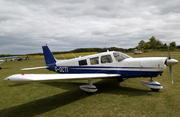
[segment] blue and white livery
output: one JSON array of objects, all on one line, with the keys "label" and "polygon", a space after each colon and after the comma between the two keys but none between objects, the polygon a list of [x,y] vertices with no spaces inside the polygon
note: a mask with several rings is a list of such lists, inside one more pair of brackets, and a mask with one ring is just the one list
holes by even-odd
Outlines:
[{"label": "blue and white livery", "polygon": [[[177,60],[173,59],[170,58],[170,54],[169,53],[169,58],[165,57],[153,57],[137,58],[133,58],[123,53],[115,51],[109,51],[97,54],[66,60],[59,60],[55,59],[53,55],[47,45],[42,47],[46,64],[46,66],[41,67],[29,68],[25,68],[21,70],[27,70],[45,68],[55,72],[56,72],[61,74],[18,74],[10,76],[4,79],[13,82],[22,82],[43,81],[61,80],[72,79],[87,79],[89,84],[80,86],[81,89],[87,92],[93,92],[97,91],[97,87],[93,85],[92,79],[99,78],[116,78],[120,79],[127,78],[146,77],[150,77],[150,81],[141,81],[142,85],[156,91],[163,88],[163,86],[159,83],[156,81],[152,81],[152,77],[156,77],[164,72],[169,65],[170,67],[178,62]],[[171,71],[172,73],[172,68]],[[173,84],[173,79],[172,82]]]}]

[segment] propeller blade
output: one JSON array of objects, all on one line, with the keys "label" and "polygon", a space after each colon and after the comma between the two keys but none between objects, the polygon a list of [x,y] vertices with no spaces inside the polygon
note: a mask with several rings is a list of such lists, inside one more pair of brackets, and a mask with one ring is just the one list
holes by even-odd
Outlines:
[{"label": "propeller blade", "polygon": [[173,85],[173,75],[172,70],[172,66],[169,66],[170,72],[172,83]]},{"label": "propeller blade", "polygon": [[168,47],[168,51],[169,59],[171,59],[170,54],[169,45]]}]

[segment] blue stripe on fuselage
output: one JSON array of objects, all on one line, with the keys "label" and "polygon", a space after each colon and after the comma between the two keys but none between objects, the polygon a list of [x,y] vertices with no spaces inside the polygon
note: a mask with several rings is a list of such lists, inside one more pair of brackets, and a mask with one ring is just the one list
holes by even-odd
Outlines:
[{"label": "blue stripe on fuselage", "polygon": [[74,73],[99,73],[116,74],[120,74],[121,76],[121,78],[125,78],[140,77],[156,77],[164,71],[152,71],[152,69],[156,69],[152,67],[148,67],[145,69],[150,69],[150,71],[141,71],[141,68],[139,67],[115,67],[99,66],[49,66],[49,69],[56,72],[65,74]]}]

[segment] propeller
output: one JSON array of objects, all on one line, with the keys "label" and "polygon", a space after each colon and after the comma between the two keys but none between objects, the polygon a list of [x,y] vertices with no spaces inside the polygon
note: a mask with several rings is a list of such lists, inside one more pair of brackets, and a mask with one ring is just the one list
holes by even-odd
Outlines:
[{"label": "propeller", "polygon": [[169,45],[168,47],[168,51],[169,59],[171,59],[170,54]]},{"label": "propeller", "polygon": [[169,56],[167,60],[166,61],[166,65],[169,66],[170,72],[172,83],[173,85],[173,76],[172,69],[172,65],[174,65],[178,63],[178,61],[174,59],[171,59],[169,47],[168,45],[168,54]]},{"label": "propeller", "polygon": [[173,85],[173,75],[172,70],[172,66],[169,66],[170,72],[172,83]]}]

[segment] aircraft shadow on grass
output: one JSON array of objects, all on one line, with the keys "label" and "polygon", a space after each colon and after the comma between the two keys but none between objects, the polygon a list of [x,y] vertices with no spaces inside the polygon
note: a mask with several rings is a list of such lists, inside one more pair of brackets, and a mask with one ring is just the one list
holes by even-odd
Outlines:
[{"label": "aircraft shadow on grass", "polygon": [[12,67],[2,67],[2,71],[4,69],[10,69]]},{"label": "aircraft shadow on grass", "polygon": [[[62,107],[66,105],[85,98],[90,96],[103,93],[107,93],[119,95],[126,95],[129,97],[145,95],[148,95],[149,90],[134,89],[134,88],[123,87],[119,86],[119,82],[118,82],[115,80],[104,80],[94,83],[98,88],[98,92],[91,94],[93,95],[85,93],[79,89],[79,86],[83,83],[65,82],[46,82],[42,83],[44,84],[68,90],[70,90],[69,91],[51,96],[23,104],[12,107],[6,109],[0,110],[0,116],[16,116],[20,117],[23,116],[29,117],[39,115],[46,112],[50,111],[54,109]],[[14,85],[17,86],[21,86],[19,85]]]},{"label": "aircraft shadow on grass", "polygon": [[15,87],[25,85],[30,83],[17,83],[19,84],[15,84],[7,85],[10,87]]}]

